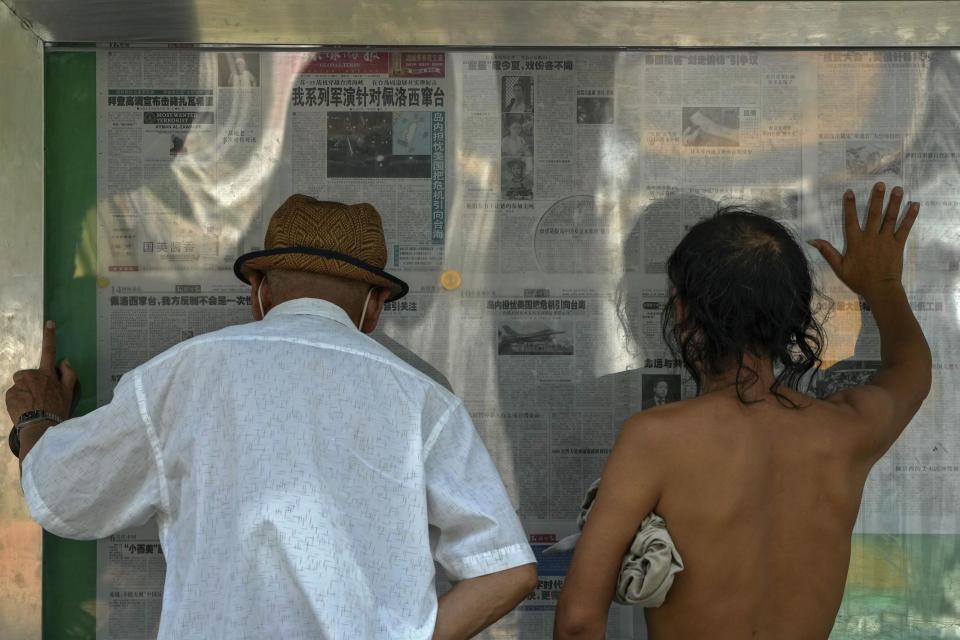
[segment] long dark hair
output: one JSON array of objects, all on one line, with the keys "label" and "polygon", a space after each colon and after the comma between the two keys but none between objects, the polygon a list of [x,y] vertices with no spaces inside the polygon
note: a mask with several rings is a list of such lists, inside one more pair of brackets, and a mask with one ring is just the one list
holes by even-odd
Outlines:
[{"label": "long dark hair", "polygon": [[667,272],[673,289],[661,319],[664,338],[676,357],[680,358],[700,389],[704,376],[718,376],[736,364],[736,388],[739,399],[747,404],[744,392],[760,377],[744,360],[747,354],[768,358],[781,368],[769,390],[785,406],[796,408],[797,404],[779,391],[781,385],[798,390],[803,376],[821,366],[820,354],[824,343],[823,329],[810,308],[815,291],[808,261],[792,233],[777,221],[744,208],[728,207],[691,228],[668,259]]}]

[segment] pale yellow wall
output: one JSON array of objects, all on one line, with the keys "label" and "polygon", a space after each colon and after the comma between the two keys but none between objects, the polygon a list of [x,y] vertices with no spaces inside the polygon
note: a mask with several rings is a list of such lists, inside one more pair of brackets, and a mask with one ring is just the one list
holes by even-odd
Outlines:
[{"label": "pale yellow wall", "polygon": [[[0,392],[9,387],[11,374],[18,369],[36,366],[42,317],[43,201],[43,51],[42,42],[17,19],[4,4],[0,3],[0,177],[0,346]],[[32,640],[40,637],[41,565],[41,530],[30,518],[21,498],[17,460],[7,450],[6,437],[12,424],[5,410],[0,412],[0,430],[3,440],[0,456],[0,635],[6,640]]]}]

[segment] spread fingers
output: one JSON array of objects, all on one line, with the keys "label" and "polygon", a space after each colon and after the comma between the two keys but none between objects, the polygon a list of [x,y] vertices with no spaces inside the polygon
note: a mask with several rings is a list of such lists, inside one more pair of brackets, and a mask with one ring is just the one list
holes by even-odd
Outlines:
[{"label": "spread fingers", "polygon": [[919,214],[920,206],[918,202],[913,202],[908,205],[906,213],[899,227],[894,234],[894,238],[901,243],[905,243],[911,229]]},{"label": "spread fingers", "polygon": [[896,229],[896,222],[899,215],[901,202],[903,195],[903,190],[899,185],[892,189],[880,230],[881,232],[888,231],[891,233]]},{"label": "spread fingers", "polygon": [[878,233],[882,219],[882,213],[885,190],[885,184],[882,182],[877,182],[872,189],[868,209],[867,218],[864,231]]}]

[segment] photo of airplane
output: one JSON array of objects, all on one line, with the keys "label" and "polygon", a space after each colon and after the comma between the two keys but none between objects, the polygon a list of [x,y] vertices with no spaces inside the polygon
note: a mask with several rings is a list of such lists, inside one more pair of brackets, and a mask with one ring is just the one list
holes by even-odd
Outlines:
[{"label": "photo of airplane", "polygon": [[568,355],[573,354],[573,347],[567,342],[557,339],[556,335],[568,333],[564,330],[546,328],[532,331],[522,332],[516,331],[507,324],[502,324],[498,330],[498,354],[503,355],[532,354],[555,355]]}]

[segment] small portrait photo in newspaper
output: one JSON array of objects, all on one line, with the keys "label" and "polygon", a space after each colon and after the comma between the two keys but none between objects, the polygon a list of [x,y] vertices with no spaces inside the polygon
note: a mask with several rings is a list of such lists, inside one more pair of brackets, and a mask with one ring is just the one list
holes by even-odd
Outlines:
[{"label": "small portrait photo in newspaper", "polygon": [[223,87],[229,87],[237,89],[246,89],[260,86],[259,77],[260,72],[259,53],[253,53],[227,52],[218,54],[218,86]]},{"label": "small portrait photo in newspaper", "polygon": [[534,109],[533,102],[533,81],[531,77],[527,76],[503,76],[501,79],[502,100],[503,112],[510,113],[533,113]]},{"label": "small portrait photo in newspaper", "polygon": [[641,402],[642,410],[675,402],[681,400],[681,374],[641,374]]},{"label": "small portrait photo in newspaper", "polygon": [[504,113],[502,119],[501,162],[500,173],[501,195],[506,200],[530,200],[534,198],[533,185],[534,157],[533,116],[526,114],[518,114]]}]

